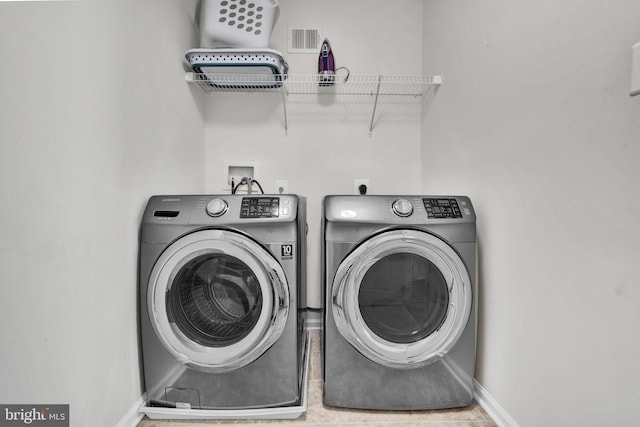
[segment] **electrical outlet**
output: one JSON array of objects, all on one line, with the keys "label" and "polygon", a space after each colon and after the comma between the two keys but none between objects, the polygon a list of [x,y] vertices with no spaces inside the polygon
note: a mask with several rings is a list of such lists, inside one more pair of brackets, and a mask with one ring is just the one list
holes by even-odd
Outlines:
[{"label": "electrical outlet", "polygon": [[276,180],[276,193],[279,194],[288,194],[288,181],[286,180]]},{"label": "electrical outlet", "polygon": [[365,193],[365,194],[369,193],[370,189],[370,179],[354,179],[354,194],[358,194],[357,195],[361,194],[360,187],[362,185],[366,186]]}]

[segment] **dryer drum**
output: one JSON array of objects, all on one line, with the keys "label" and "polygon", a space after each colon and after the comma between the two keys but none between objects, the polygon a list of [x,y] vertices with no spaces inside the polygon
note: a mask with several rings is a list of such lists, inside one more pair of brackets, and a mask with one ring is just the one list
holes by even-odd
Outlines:
[{"label": "dryer drum", "polygon": [[258,280],[249,267],[237,258],[228,255],[216,254],[209,254],[196,257],[183,266],[167,293],[167,307],[177,327],[190,339],[202,345],[210,347],[219,347],[232,344],[240,340],[250,332],[258,321],[262,308],[262,297]]},{"label": "dryer drum", "polygon": [[358,299],[363,319],[369,328],[377,335],[390,342],[405,343],[417,342],[427,337],[440,328],[446,317],[449,304],[449,291],[446,280],[438,268],[428,260],[413,253],[394,253],[379,260],[365,273],[360,288]]}]

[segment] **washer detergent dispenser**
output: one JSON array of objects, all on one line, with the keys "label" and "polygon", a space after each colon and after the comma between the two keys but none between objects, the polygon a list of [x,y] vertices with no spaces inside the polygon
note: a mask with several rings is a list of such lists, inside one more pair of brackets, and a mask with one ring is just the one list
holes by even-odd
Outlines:
[{"label": "washer detergent dispenser", "polygon": [[279,15],[279,5],[277,0],[202,0],[200,12],[200,48],[188,50],[185,55],[187,62],[200,78],[215,88],[243,89],[280,87],[288,71],[288,65],[280,52],[268,48],[271,34]]}]

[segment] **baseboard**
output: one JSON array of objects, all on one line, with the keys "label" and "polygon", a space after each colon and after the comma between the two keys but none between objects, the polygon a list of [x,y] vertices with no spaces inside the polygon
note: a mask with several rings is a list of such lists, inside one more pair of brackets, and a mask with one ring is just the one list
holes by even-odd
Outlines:
[{"label": "baseboard", "polygon": [[142,395],[130,408],[127,412],[116,425],[115,427],[136,427],[139,422],[143,418],[144,414],[140,413],[139,410],[144,404],[146,401],[146,396]]},{"label": "baseboard", "polygon": [[474,398],[476,401],[496,423],[500,427],[518,427],[518,425],[498,402],[483,388],[481,384],[474,379]]}]

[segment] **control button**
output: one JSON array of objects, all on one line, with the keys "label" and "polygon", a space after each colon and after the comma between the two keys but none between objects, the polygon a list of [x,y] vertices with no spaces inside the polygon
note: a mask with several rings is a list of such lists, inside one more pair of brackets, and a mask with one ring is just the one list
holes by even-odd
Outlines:
[{"label": "control button", "polygon": [[212,199],[207,205],[206,210],[207,214],[213,217],[218,217],[223,215],[227,212],[228,208],[227,202],[221,199]]},{"label": "control button", "polygon": [[402,217],[406,217],[410,216],[413,212],[413,206],[408,200],[404,199],[399,199],[394,201],[392,205],[392,210],[395,215]]}]

